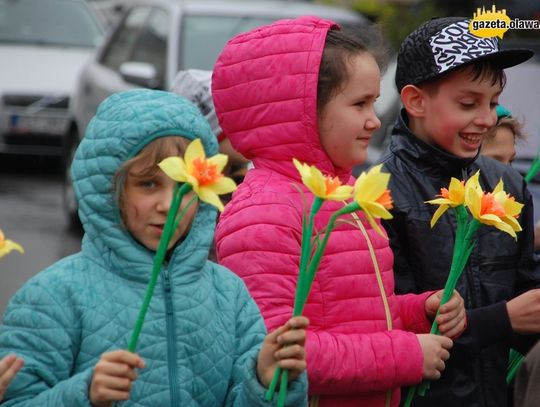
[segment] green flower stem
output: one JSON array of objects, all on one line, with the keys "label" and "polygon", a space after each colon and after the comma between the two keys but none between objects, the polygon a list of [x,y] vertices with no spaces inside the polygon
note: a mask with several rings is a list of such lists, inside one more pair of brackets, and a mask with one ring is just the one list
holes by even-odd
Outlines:
[{"label": "green flower stem", "polygon": [[[311,252],[311,243],[313,228],[314,217],[321,207],[325,200],[315,196],[311,209],[307,223],[304,215],[303,219],[302,230],[301,253],[295,299],[293,312],[293,316],[301,315],[305,304],[304,296],[307,300],[310,284],[307,283],[306,269]],[[274,395],[277,384],[281,377],[280,391],[278,399],[278,406],[284,405],[286,394],[286,390],[288,379],[288,371],[282,372],[281,368],[277,365],[273,377],[265,396],[266,401],[270,401]],[[279,401],[283,398],[282,405]]]},{"label": "green flower stem", "polygon": [[[474,247],[474,237],[481,223],[473,218],[469,223],[467,211],[462,204],[454,209],[456,215],[457,225],[451,266],[448,278],[444,288],[442,297],[431,328],[430,334],[440,334],[438,327],[437,318],[440,308],[449,301],[460,277],[466,265]],[[405,400],[404,407],[410,407],[416,391],[419,395],[424,396],[430,385],[430,381],[424,380],[417,386],[409,387],[407,395]]]},{"label": "green flower stem", "polygon": [[540,170],[540,146],[535,157],[527,173],[524,178],[525,182],[528,183],[537,175]]},{"label": "green flower stem", "polygon": [[152,274],[148,284],[144,299],[140,309],[138,317],[128,345],[128,351],[135,352],[137,346],[138,340],[150,302],[152,298],[157,280],[166,254],[168,245],[174,231],[173,227],[179,207],[184,195],[191,190],[191,184],[184,184],[180,187],[176,184],[163,232],[159,244],[158,249],[154,257]]},{"label": "green flower stem", "polygon": [[507,371],[507,375],[506,380],[507,384],[511,383],[523,361],[524,357],[522,354],[517,351],[513,349],[510,350],[509,361],[509,365]]},{"label": "green flower stem", "polygon": [[317,248],[308,266],[307,271],[307,285],[306,296],[302,300],[305,305],[307,299],[307,295],[311,289],[311,285],[314,279],[315,274],[317,270],[326,247],[330,234],[335,227],[335,223],[338,217],[344,214],[351,213],[361,209],[357,202],[352,202],[339,210],[333,213],[327,225],[324,236],[322,241]]},{"label": "green flower stem", "polygon": [[[440,308],[452,297],[453,292],[474,248],[475,244],[475,236],[478,229],[481,224],[479,221],[473,218],[462,230],[461,234],[464,232],[465,236],[463,236],[459,245],[457,245],[458,251],[454,251],[451,270],[443,293],[437,314],[438,316]],[[419,395],[424,396],[430,385],[429,381],[424,380],[420,385],[418,392]],[[437,335],[441,334],[438,328],[438,324],[435,319],[433,323],[431,333]],[[457,256],[458,261],[456,265],[454,265],[454,260]],[[456,240],[458,235],[456,233]]]},{"label": "green flower stem", "polygon": [[297,290],[293,312],[293,316],[297,316],[302,314],[304,305],[308,295],[310,286],[306,273],[307,268],[312,249],[311,242],[312,238],[314,218],[322,206],[324,200],[315,196],[311,209],[306,227],[302,237],[301,258],[300,257],[299,275],[297,285]]}]

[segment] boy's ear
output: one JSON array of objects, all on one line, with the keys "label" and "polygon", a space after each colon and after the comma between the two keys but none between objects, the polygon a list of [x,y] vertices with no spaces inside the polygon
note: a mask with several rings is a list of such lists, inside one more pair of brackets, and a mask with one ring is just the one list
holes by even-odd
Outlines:
[{"label": "boy's ear", "polygon": [[408,114],[413,117],[423,117],[425,114],[425,99],[426,95],[424,91],[416,86],[412,85],[406,85],[401,91],[401,99],[404,106]]}]

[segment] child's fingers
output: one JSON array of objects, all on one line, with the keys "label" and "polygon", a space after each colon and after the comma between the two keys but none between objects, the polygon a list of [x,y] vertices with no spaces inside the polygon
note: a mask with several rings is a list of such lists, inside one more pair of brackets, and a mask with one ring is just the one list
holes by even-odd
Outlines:
[{"label": "child's fingers", "polygon": [[440,309],[440,313],[446,313],[454,309],[458,309],[462,307],[464,302],[463,299],[455,289],[453,293],[453,294],[449,301],[443,305]]},{"label": "child's fingers", "polygon": [[292,318],[283,325],[277,328],[269,334],[267,335],[266,339],[272,342],[277,342],[277,338],[282,334],[290,330],[302,329],[307,327],[310,321],[306,317],[302,316],[297,316]]},{"label": "child's fingers", "polygon": [[127,364],[132,367],[143,368],[146,366],[142,358],[138,355],[134,353],[130,352],[126,350],[117,350],[115,351],[107,352],[102,355],[102,359],[109,362],[118,363],[123,363]]},{"label": "child's fingers", "polygon": [[444,335],[451,338],[455,337],[461,333],[464,329],[466,325],[466,314],[464,310],[458,315],[458,317],[449,321],[444,324],[440,325],[439,328],[440,332]]},{"label": "child's fingers", "polygon": [[[278,361],[278,365],[283,369],[288,369],[293,372],[296,371],[296,372],[300,372],[306,369],[307,365],[305,360],[291,359],[282,359]],[[290,379],[291,379],[295,376],[291,376]]]},{"label": "child's fingers", "polygon": [[10,369],[17,359],[15,355],[9,355],[0,360],[0,376],[1,376]]},{"label": "child's fingers", "polygon": [[134,369],[130,366],[124,363],[116,363],[105,361],[101,363],[99,370],[104,374],[108,376],[113,376],[117,377],[126,378],[132,381],[136,380],[138,376]]},{"label": "child's fingers", "polygon": [[291,329],[305,329],[309,326],[309,321],[307,317],[303,316],[297,316],[290,319],[287,324]]},{"label": "child's fingers", "polygon": [[277,350],[274,354],[275,358],[279,360],[291,358],[298,359],[304,359],[305,355],[305,351],[303,346],[297,344],[293,345],[287,346]]},{"label": "child's fingers", "polygon": [[4,358],[0,361],[0,401],[3,393],[18,371],[22,368],[24,364],[23,360],[13,355],[9,355],[8,357]]},{"label": "child's fingers", "polygon": [[295,330],[290,330],[285,332],[278,336],[277,341],[278,344],[283,345],[297,343],[304,343],[306,336],[306,331],[302,329],[293,329]]}]

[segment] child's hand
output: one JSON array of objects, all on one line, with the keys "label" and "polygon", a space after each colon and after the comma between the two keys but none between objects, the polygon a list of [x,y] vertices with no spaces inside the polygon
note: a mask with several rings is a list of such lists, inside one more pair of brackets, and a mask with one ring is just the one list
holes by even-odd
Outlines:
[{"label": "child's hand", "polygon": [[0,401],[2,400],[5,392],[8,386],[17,373],[22,367],[24,364],[23,360],[19,358],[14,355],[9,355],[0,360]]},{"label": "child's hand", "polygon": [[304,346],[306,335],[306,329],[309,323],[306,317],[301,316],[292,318],[284,325],[278,328],[266,336],[258,356],[257,365],[257,375],[261,383],[264,387],[268,387],[271,382],[277,364],[284,369],[289,369],[289,380],[294,380],[306,368],[305,351]]},{"label": "child's hand", "polygon": [[93,405],[99,407],[108,407],[115,401],[128,399],[132,383],[138,377],[135,368],[145,368],[144,361],[136,354],[123,350],[117,350],[108,353],[104,353],[95,367],[90,387],[90,400]]},{"label": "child's hand", "polygon": [[[463,332],[466,327],[466,314],[464,304],[464,300],[456,290],[454,290],[453,295],[447,303],[442,306],[438,316],[437,321],[441,335],[451,338],[456,338]],[[443,294],[443,289],[428,297],[425,303],[425,310],[428,317],[431,321],[435,316]]]},{"label": "child's hand", "polygon": [[448,350],[453,346],[452,340],[446,337],[430,334],[418,334],[417,337],[418,338],[423,355],[423,379],[436,380],[440,378],[442,372],[445,368],[445,362],[449,357],[450,355]]}]

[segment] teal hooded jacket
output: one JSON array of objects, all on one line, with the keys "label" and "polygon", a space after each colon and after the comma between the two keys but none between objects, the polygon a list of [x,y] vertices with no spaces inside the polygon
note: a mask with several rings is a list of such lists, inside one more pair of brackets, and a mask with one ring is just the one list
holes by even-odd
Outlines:
[{"label": "teal hooded jacket", "polygon": [[[112,95],[101,104],[76,152],[72,168],[72,177],[85,233],[80,252],[57,262],[27,282],[10,301],[0,331],[0,357],[12,352],[25,359],[25,365],[7,390],[3,406],[90,406],[88,391],[94,367],[104,352],[126,348],[150,277],[154,253],[133,239],[122,224],[112,185],[114,175],[124,162],[135,155],[147,144],[160,136],[179,135],[190,139],[201,138],[208,157],[217,153],[217,143],[208,123],[193,104],[173,93],[138,89]],[[256,376],[256,358],[266,332],[262,317],[241,280],[225,268],[207,260],[214,233],[216,209],[201,202],[190,230],[184,241],[175,248],[168,263],[162,269],[139,340],[137,352],[147,363],[133,384],[129,400],[117,404],[128,406],[219,406],[252,407],[273,405],[264,401],[264,390]],[[303,375],[289,385],[287,405],[296,407],[306,405],[307,378]]]}]

